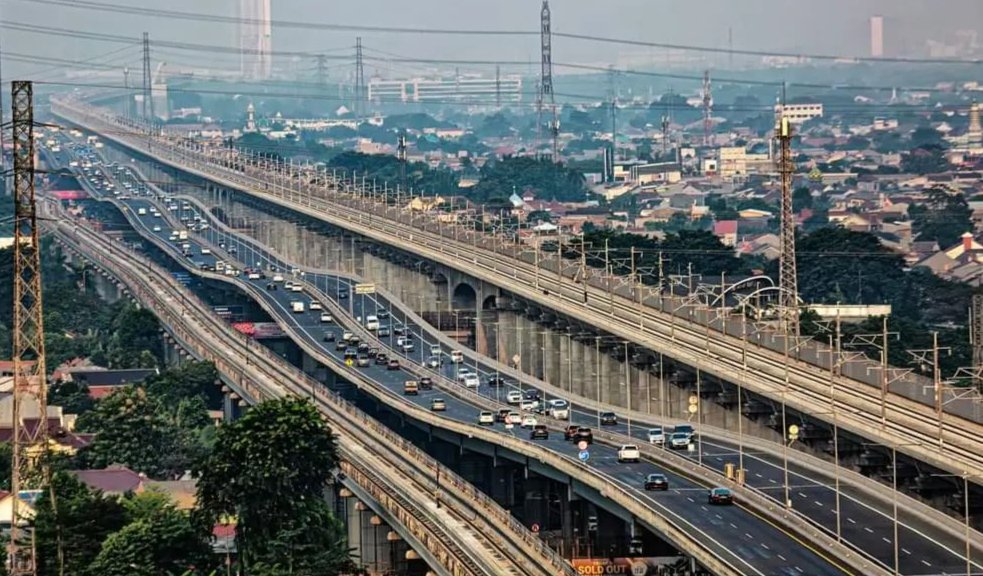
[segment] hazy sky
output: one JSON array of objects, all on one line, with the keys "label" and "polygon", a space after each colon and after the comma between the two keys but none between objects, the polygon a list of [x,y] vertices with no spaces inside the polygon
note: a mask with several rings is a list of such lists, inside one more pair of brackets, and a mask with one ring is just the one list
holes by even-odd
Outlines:
[{"label": "hazy sky", "polygon": [[[644,40],[726,47],[729,27],[733,30],[735,48],[767,49],[865,55],[869,49],[868,18],[876,13],[884,16],[888,49],[896,54],[906,48],[909,54],[924,55],[925,39],[951,40],[958,29],[983,28],[983,0],[698,0],[552,0],[553,30]],[[273,0],[273,19],[339,24],[481,29],[537,30],[540,0]],[[230,25],[113,14],[13,0],[5,0],[0,20],[135,36],[147,29],[153,38],[235,46],[235,29]],[[538,59],[538,37],[431,36],[400,34],[362,33],[364,46],[406,56],[519,60]],[[77,59],[89,58],[116,49],[121,45],[2,30],[4,51]],[[659,56],[663,51],[613,46],[557,39],[554,44],[555,61],[605,63],[629,56]],[[294,30],[274,27],[274,49],[318,51],[354,45],[355,32]],[[146,6],[200,13],[234,15],[237,0],[102,0],[132,6]],[[215,67],[238,68],[235,55],[169,52],[160,57],[187,64],[205,62]],[[5,61],[4,77],[27,72],[23,64]],[[404,65],[396,75],[413,72]]]}]

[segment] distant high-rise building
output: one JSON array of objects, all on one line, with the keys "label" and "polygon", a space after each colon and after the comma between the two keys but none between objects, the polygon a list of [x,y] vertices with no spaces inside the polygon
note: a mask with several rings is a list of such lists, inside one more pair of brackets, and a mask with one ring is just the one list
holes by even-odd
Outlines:
[{"label": "distant high-rise building", "polygon": [[870,22],[871,56],[877,58],[884,57],[884,25],[882,16],[872,16]]},{"label": "distant high-rise building", "polygon": [[272,71],[272,43],[271,0],[240,0],[239,7],[239,31],[241,58],[241,69],[244,78],[250,80],[265,80],[270,78]]}]

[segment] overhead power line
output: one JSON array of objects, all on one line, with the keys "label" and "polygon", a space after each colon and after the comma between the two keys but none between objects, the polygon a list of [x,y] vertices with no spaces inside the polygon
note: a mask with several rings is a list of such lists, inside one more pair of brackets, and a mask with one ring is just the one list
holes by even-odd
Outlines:
[{"label": "overhead power line", "polygon": [[[964,65],[983,65],[983,59],[956,59],[889,57],[878,58],[861,56],[787,52],[783,51],[742,49],[733,47],[721,48],[706,46],[655,42],[572,33],[552,32],[555,36],[574,40],[708,53],[735,54],[760,57],[772,57],[835,61],[841,60],[879,64],[886,63]],[[367,33],[444,35],[465,36],[540,36],[540,30],[491,30],[452,28],[404,27],[334,24],[281,20],[272,20],[272,26],[299,29],[345,31]],[[144,8],[91,0],[12,0],[24,2],[99,11],[186,20],[232,24],[266,24],[258,20],[155,8]]]}]

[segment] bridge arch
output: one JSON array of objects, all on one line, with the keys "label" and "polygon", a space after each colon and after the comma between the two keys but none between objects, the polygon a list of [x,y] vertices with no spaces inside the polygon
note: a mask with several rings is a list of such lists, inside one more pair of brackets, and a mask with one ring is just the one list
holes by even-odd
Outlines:
[{"label": "bridge arch", "polygon": [[456,285],[452,293],[452,308],[456,310],[475,310],[477,303],[477,291],[468,283],[463,282]]},{"label": "bridge arch", "polygon": [[483,298],[481,310],[490,311],[497,310],[498,302],[496,295],[491,295]]}]

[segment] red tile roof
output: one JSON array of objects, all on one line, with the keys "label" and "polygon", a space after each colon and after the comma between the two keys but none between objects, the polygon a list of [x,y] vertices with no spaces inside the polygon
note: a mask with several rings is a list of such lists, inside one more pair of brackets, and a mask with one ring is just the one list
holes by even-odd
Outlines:
[{"label": "red tile roof", "polygon": [[139,474],[125,467],[109,468],[101,470],[76,470],[71,472],[84,483],[107,494],[121,494],[138,491],[142,486],[144,478]]}]

